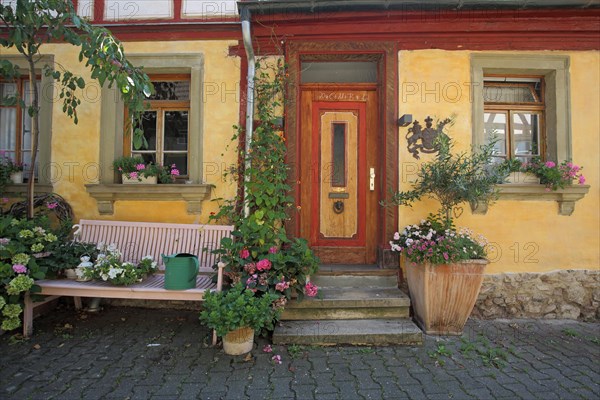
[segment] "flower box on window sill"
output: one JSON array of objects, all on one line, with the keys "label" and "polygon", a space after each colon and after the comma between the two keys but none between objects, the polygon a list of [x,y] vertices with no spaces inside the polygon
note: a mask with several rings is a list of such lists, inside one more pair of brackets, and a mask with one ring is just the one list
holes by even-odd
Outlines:
[{"label": "flower box on window sill", "polygon": [[122,174],[122,183],[125,184],[149,184],[153,185],[157,184],[157,178],[156,176],[144,177],[137,178],[133,179],[134,178],[129,178],[126,174]]},{"label": "flower box on window sill", "polygon": [[[558,214],[568,216],[574,212],[575,202],[583,198],[589,191],[590,185],[575,185],[567,186],[563,189],[554,190],[548,189],[545,185],[537,184],[502,184],[497,186],[499,190],[499,200],[545,201],[556,201],[558,204]],[[483,214],[487,213],[487,207],[480,205],[475,205],[471,204],[472,213],[479,214]]]},{"label": "flower box on window sill", "polygon": [[535,175],[531,173],[525,172],[511,172],[506,179],[506,184],[540,184],[540,179]]},{"label": "flower box on window sill", "polygon": [[86,184],[86,191],[97,201],[98,210],[101,215],[110,215],[114,214],[114,201],[185,201],[187,204],[187,212],[190,214],[200,214],[202,202],[210,199],[211,189],[214,185],[206,184],[168,184],[146,185],[101,184]]}]

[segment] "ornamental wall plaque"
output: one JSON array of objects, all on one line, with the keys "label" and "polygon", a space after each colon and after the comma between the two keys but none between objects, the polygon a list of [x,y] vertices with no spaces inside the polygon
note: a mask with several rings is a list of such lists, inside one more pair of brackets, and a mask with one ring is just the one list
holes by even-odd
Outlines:
[{"label": "ornamental wall plaque", "polygon": [[407,150],[417,159],[420,159],[419,154],[419,150],[423,153],[430,154],[438,152],[439,150],[435,143],[435,139],[441,134],[443,134],[443,129],[445,125],[451,122],[450,117],[442,121],[438,122],[437,127],[433,129],[432,125],[433,119],[429,116],[425,119],[426,125],[424,130],[420,124],[419,121],[415,120],[412,127],[408,131],[406,138],[408,142]]}]

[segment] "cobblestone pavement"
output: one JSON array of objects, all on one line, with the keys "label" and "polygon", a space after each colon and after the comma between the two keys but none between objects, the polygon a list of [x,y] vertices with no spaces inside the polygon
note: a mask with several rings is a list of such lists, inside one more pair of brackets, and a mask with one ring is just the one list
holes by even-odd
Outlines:
[{"label": "cobblestone pavement", "polygon": [[[62,308],[49,315],[36,319],[34,337],[26,342],[6,334],[0,337],[0,399],[86,399],[337,399],[341,400],[366,399],[600,399],[600,325],[570,321],[470,321],[462,337],[439,338],[427,336],[423,347],[329,347],[273,346],[273,353],[263,352],[267,340],[259,338],[250,358],[226,356],[220,349],[208,346],[209,332],[198,323],[197,312],[191,311],[111,307],[98,314],[76,314],[68,308]],[[272,360],[273,355],[281,355],[281,365]]]}]

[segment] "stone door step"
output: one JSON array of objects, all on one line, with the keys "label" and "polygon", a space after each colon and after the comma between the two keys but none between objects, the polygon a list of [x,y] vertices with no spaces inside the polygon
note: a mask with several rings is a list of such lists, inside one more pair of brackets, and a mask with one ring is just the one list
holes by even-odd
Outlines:
[{"label": "stone door step", "polygon": [[339,320],[317,321],[282,321],[275,329],[273,336],[273,344],[328,345],[348,344],[353,345],[421,345],[423,341],[423,336],[421,331],[412,321],[404,319],[373,319],[369,320]]},{"label": "stone door step", "polygon": [[311,277],[311,281],[320,288],[398,288],[397,274],[387,275],[374,275],[370,274],[366,275],[352,275],[348,274],[336,275],[324,275],[324,274],[319,273]]},{"label": "stone door step", "polygon": [[332,276],[346,275],[360,276],[364,275],[379,276],[397,276],[398,270],[397,268],[393,269],[387,269],[381,268],[376,265],[363,264],[355,265],[323,264],[319,266],[318,275],[334,275]]},{"label": "stone door step", "polygon": [[289,301],[284,310],[281,320],[314,320],[337,319],[373,319],[408,318],[409,314],[410,300],[407,295],[398,289],[390,288],[367,288],[363,289],[355,288],[325,288],[320,290],[319,298],[305,298],[301,301]]}]

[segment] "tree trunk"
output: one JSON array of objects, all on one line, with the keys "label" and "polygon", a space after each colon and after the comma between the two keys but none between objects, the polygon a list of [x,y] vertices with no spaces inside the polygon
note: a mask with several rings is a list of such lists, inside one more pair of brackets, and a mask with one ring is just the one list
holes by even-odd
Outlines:
[{"label": "tree trunk", "polygon": [[35,166],[37,158],[37,154],[39,133],[39,96],[35,72],[35,65],[33,59],[33,54],[27,54],[27,59],[29,67],[29,84],[31,105],[25,109],[31,116],[31,164],[28,175],[27,202],[28,202],[27,211],[27,217],[30,219],[34,217],[35,173]]}]

